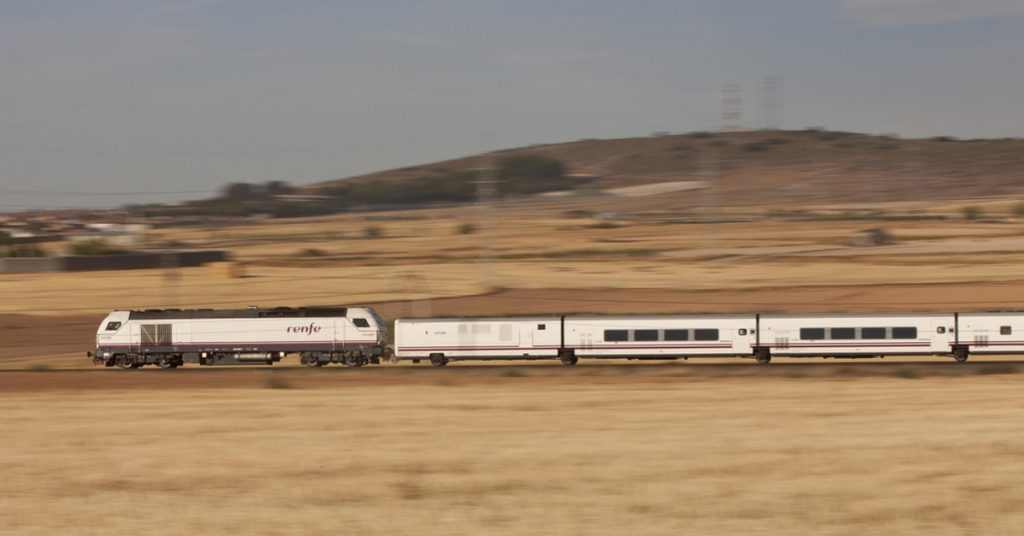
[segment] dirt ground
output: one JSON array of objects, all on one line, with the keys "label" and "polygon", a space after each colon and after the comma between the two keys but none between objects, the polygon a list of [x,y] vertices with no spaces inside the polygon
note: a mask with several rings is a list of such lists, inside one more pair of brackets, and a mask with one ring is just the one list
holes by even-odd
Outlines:
[{"label": "dirt ground", "polygon": [[595,367],[574,368],[545,367],[391,370],[391,376],[362,371],[230,371],[260,379],[224,390],[205,383],[220,371],[177,371],[173,374],[130,373],[0,372],[0,381],[9,386],[9,375],[76,376],[87,386],[96,377],[173,378],[176,386],[82,389],[70,384],[29,392],[0,391],[3,478],[0,483],[0,534],[286,534],[832,534],[1014,534],[1024,523],[1024,417],[1018,374],[863,376],[856,374],[731,376],[721,371],[693,376],[674,373],[686,367]]}]

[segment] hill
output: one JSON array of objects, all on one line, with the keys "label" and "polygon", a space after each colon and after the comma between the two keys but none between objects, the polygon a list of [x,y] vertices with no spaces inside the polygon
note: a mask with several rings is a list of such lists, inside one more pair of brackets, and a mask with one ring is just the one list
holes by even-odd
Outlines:
[{"label": "hill", "polygon": [[568,186],[577,188],[608,189],[667,182],[692,181],[700,187],[713,190],[720,202],[734,205],[792,203],[848,202],[865,203],[898,200],[937,200],[1012,196],[1024,194],[1024,139],[959,140],[947,137],[912,139],[811,129],[800,131],[780,131],[704,132],[636,138],[589,140],[518,148],[318,183],[305,188],[311,191],[327,192],[334,188],[384,188],[396,182],[405,186],[430,183],[465,184],[464,195],[481,165],[513,157],[541,157],[561,162],[572,181],[552,184],[552,189]]}]

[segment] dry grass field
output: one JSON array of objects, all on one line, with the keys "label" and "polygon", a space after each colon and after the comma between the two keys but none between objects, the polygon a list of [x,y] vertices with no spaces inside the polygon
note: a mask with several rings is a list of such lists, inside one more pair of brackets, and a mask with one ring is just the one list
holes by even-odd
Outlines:
[{"label": "dry grass field", "polygon": [[[0,533],[9,534],[708,534],[1016,534],[1024,527],[1024,411],[1018,374],[980,374],[878,376],[804,367],[799,372],[731,376],[732,366],[697,375],[672,365],[629,367],[555,367],[391,370],[383,375],[370,371],[182,371],[178,374],[96,372],[69,379],[62,373],[0,373],[0,386],[9,387],[29,375],[64,378],[29,390],[0,393],[3,478],[0,482]],[[101,376],[137,376],[148,389],[104,386]],[[225,375],[236,379],[216,386],[200,378]]]},{"label": "dry grass field", "polygon": [[[396,534],[1015,534],[1024,530],[1024,397],[1020,385],[1024,366],[1012,358],[975,360],[960,366],[939,358],[845,364],[780,361],[764,368],[748,362],[497,366],[456,363],[442,370],[413,365],[306,370],[295,367],[118,371],[91,368],[85,357],[100,319],[111,308],[372,304],[388,319],[405,316],[519,314],[567,312],[928,311],[1019,308],[1024,301],[1024,222],[1008,216],[1010,203],[966,200],[945,205],[894,204],[858,217],[864,207],[814,207],[810,212],[770,218],[740,209],[713,214],[698,210],[690,192],[675,192],[652,199],[571,199],[485,212],[467,208],[348,215],[214,228],[154,230],[150,243],[231,249],[246,275],[232,278],[223,266],[188,269],[0,276],[0,464],[0,534]],[[894,238],[890,245],[854,246],[847,241],[861,230],[878,227]],[[989,218],[964,222],[956,211],[968,203],[982,206]]]}]

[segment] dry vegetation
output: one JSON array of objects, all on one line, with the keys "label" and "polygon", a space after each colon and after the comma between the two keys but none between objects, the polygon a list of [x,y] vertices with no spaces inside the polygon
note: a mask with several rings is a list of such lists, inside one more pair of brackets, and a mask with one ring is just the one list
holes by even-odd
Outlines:
[{"label": "dry vegetation", "polygon": [[[1024,164],[1024,139],[957,140],[952,138],[912,139],[841,132],[806,130],[802,131],[757,131],[679,134],[637,138],[580,140],[575,142],[532,146],[499,151],[487,157],[480,155],[369,174],[344,181],[399,181],[417,178],[441,177],[454,173],[473,173],[482,163],[508,156],[534,155],[558,159],[571,171],[595,177],[587,188],[629,187],[641,184],[688,180],[706,180],[710,171],[718,177],[715,196],[730,205],[753,205],[822,202],[887,202],[897,200],[932,200],[1017,195],[1022,194],[1021,169]],[[314,187],[345,183],[335,180]]]},{"label": "dry vegetation", "polygon": [[566,375],[529,377],[554,367],[533,367],[527,376],[421,374],[391,385],[362,384],[335,374],[331,385],[308,386],[285,375],[279,388],[195,389],[185,374],[169,389],[83,392],[60,389],[1,395],[4,478],[0,482],[0,532],[15,534],[215,534],[741,534],[1013,534],[1024,522],[1020,508],[1024,469],[1019,381],[1016,376],[897,378],[674,377],[660,367],[618,368],[615,377]]},{"label": "dry vegetation", "polygon": [[[1012,534],[1023,524],[1024,436],[1019,363],[1003,360],[957,366],[942,362],[830,364],[674,364],[501,367],[456,364],[443,370],[412,366],[315,370],[285,369],[83,370],[97,322],[111,307],[217,307],[371,303],[389,319],[400,316],[607,312],[954,310],[1019,307],[1024,298],[1024,224],[1014,217],[1011,201],[962,200],[945,204],[830,205],[772,214],[740,207],[716,212],[700,210],[692,192],[671,192],[651,198],[583,198],[481,211],[469,208],[352,215],[215,228],[158,230],[152,241],[231,250],[244,265],[245,278],[220,266],[180,270],[4,275],[0,281],[0,412],[0,464],[0,534],[240,533],[591,534]],[[851,234],[883,226],[894,243],[875,247],[848,245]],[[966,221],[958,213],[964,205],[981,206],[986,218]]]}]

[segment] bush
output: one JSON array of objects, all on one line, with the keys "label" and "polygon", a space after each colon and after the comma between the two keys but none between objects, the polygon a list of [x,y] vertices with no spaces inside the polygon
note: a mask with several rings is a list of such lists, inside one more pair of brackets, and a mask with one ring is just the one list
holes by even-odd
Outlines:
[{"label": "bush", "polygon": [[1016,203],[1012,210],[1013,215],[1017,217],[1024,217],[1024,201]]},{"label": "bush", "polygon": [[976,220],[982,217],[983,213],[982,208],[975,206],[962,207],[961,211],[964,219],[967,220]]},{"label": "bush", "polygon": [[456,233],[461,235],[465,235],[472,234],[476,233],[478,229],[476,225],[472,223],[462,223],[456,227]]},{"label": "bush", "polygon": [[89,240],[79,241],[71,243],[69,249],[73,255],[91,256],[102,255],[110,255],[123,252],[113,247],[109,243],[102,239],[91,239]]},{"label": "bush", "polygon": [[384,233],[382,228],[378,226],[368,226],[363,229],[363,234],[364,238],[370,239],[374,239],[382,237]]}]

